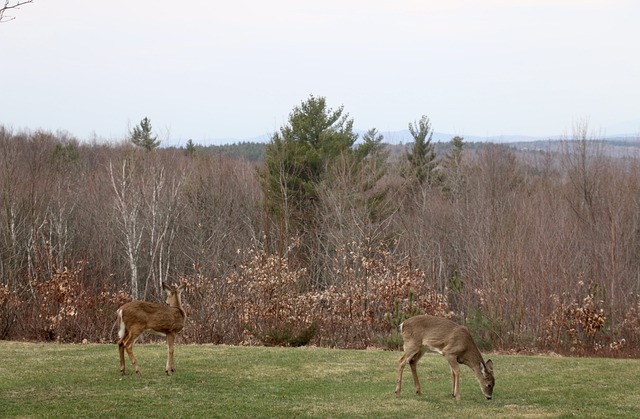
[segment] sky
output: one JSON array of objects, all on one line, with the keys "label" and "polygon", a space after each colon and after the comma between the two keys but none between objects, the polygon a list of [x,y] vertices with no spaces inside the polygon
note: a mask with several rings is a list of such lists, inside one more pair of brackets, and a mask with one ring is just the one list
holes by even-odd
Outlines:
[{"label": "sky", "polygon": [[406,130],[409,123],[428,115],[434,132],[483,137],[518,135],[541,137],[570,134],[577,124],[588,124],[589,130],[602,135],[640,134],[640,2],[636,0],[255,0],[213,1],[119,0],[103,1],[71,0],[36,0],[32,3],[6,13],[15,19],[0,23],[0,124],[14,131],[35,130],[66,131],[80,140],[122,140],[146,116],[162,142],[179,144],[191,139],[198,144],[269,137],[287,123],[290,112],[311,96],[325,97],[329,108],[343,107],[359,130],[377,129],[382,132]]}]

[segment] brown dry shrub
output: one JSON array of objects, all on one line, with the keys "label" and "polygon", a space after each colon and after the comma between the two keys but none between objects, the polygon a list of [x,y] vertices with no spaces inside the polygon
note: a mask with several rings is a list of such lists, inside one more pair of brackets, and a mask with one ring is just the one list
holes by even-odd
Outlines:
[{"label": "brown dry shrub", "polygon": [[292,268],[284,258],[256,250],[251,250],[246,261],[226,279],[230,288],[227,304],[236,310],[231,313],[242,327],[241,344],[271,344],[294,345],[310,342],[322,346],[350,348],[363,348],[377,344],[375,336],[389,333],[393,327],[388,319],[397,309],[406,310],[418,308],[421,313],[437,315],[448,315],[447,297],[435,291],[428,283],[425,273],[412,267],[409,259],[397,260],[382,247],[372,250],[353,243],[347,261],[334,276],[341,279],[338,284],[330,286],[324,290],[306,291],[306,270]]},{"label": "brown dry shrub", "polygon": [[603,307],[604,301],[596,297],[597,286],[586,286],[583,281],[579,281],[576,288],[582,291],[585,287],[586,295],[580,299],[578,296],[572,296],[567,293],[560,295],[555,294],[551,296],[554,308],[550,317],[546,323],[544,346],[559,352],[585,353],[596,352],[606,346],[608,342],[608,337],[604,335],[606,316]]},{"label": "brown dry shrub", "polygon": [[340,273],[342,279],[341,283],[307,297],[311,300],[316,314],[321,319],[318,334],[317,343],[323,346],[331,346],[361,348],[377,345],[376,336],[389,334],[394,326],[389,321],[389,316],[393,316],[396,311],[404,312],[417,311],[426,314],[445,316],[449,315],[448,302],[446,296],[438,292],[430,285],[425,273],[419,269],[411,267],[411,262],[409,258],[398,260],[382,246],[373,248],[352,242],[348,255],[351,260]]},{"label": "brown dry shrub", "polygon": [[229,296],[230,304],[238,308],[237,320],[243,329],[240,344],[254,344],[259,342],[264,344],[295,345],[298,339],[314,329],[315,314],[300,291],[305,280],[306,270],[291,268],[286,258],[268,254],[264,251],[250,250],[246,261],[239,266],[237,270],[227,277],[227,283],[232,291]]},{"label": "brown dry shrub", "polygon": [[31,299],[22,304],[21,325],[24,339],[65,342],[80,342],[84,341],[103,342],[111,342],[113,338],[112,333],[114,329],[116,308],[124,303],[131,300],[131,296],[123,292],[110,292],[103,287],[96,290],[88,287],[82,279],[83,271],[83,263],[78,263],[74,269],[64,268],[60,270],[55,270],[51,278],[45,281],[31,281]]},{"label": "brown dry shrub", "polygon": [[11,337],[12,331],[18,319],[18,311],[21,305],[20,299],[16,295],[15,293],[11,292],[8,286],[0,284],[0,339],[7,339]]},{"label": "brown dry shrub", "polygon": [[184,298],[182,300],[184,308],[187,314],[187,320],[184,328],[180,335],[182,340],[188,343],[236,344],[241,340],[242,329],[237,319],[239,308],[235,304],[234,299],[229,293],[230,288],[225,281],[210,279],[199,273],[191,276],[180,277],[180,282],[185,284]]},{"label": "brown dry shrub", "polygon": [[619,326],[619,332],[618,334],[619,338],[615,341],[610,343],[610,349],[614,351],[627,351],[631,348],[637,348],[640,343],[640,295],[630,296],[636,299],[635,304],[630,307],[626,312]]}]

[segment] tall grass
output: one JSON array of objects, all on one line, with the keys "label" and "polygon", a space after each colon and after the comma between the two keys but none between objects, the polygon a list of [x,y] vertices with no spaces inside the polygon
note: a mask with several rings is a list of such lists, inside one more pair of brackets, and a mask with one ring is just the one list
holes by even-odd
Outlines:
[{"label": "tall grass", "polygon": [[505,417],[640,417],[640,394],[636,390],[637,378],[640,373],[640,360],[491,355],[495,363],[496,387],[493,401],[485,401],[471,371],[464,367],[461,382],[462,401],[456,402],[450,395],[450,374],[447,363],[438,355],[425,355],[418,367],[425,395],[420,398],[414,394],[410,374],[406,374],[402,396],[394,397],[396,365],[400,352],[323,349],[319,348],[279,348],[196,345],[181,345],[176,348],[176,374],[165,376],[166,347],[162,345],[136,345],[135,350],[143,372],[141,376],[119,374],[116,345],[71,345],[9,342],[0,340],[0,347],[4,360],[0,365],[0,417],[350,417]]}]

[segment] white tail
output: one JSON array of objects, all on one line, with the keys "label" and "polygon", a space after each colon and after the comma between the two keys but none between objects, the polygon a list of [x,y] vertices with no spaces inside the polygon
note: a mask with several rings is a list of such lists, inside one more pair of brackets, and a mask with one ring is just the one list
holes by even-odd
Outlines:
[{"label": "white tail", "polygon": [[400,396],[402,380],[402,375],[405,364],[409,361],[417,394],[422,395],[416,368],[417,363],[427,349],[441,354],[445,356],[450,365],[452,374],[452,396],[459,400],[460,396],[459,385],[460,370],[459,363],[464,364],[471,368],[474,372],[484,395],[487,399],[491,399],[495,383],[493,372],[493,365],[491,360],[484,362],[481,354],[466,327],[457,324],[447,319],[424,315],[419,315],[406,320],[400,327],[404,342],[404,353],[399,361],[395,393]]},{"label": "white tail", "polygon": [[170,287],[163,282],[163,289],[168,292],[166,302],[169,306],[141,301],[133,301],[125,304],[117,310],[119,327],[118,334],[119,338],[118,345],[120,360],[120,374],[125,375],[125,366],[124,351],[126,350],[137,374],[140,374],[140,369],[131,348],[139,335],[145,332],[166,336],[168,348],[168,356],[165,370],[168,375],[176,370],[173,359],[175,336],[182,330],[186,318],[186,314],[182,307],[181,300],[181,293],[185,284]]}]

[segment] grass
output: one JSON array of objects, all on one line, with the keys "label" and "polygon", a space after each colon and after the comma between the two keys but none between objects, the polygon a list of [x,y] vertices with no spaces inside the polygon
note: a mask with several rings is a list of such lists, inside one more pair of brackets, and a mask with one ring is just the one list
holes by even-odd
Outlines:
[{"label": "grass", "polygon": [[637,390],[637,378],[640,374],[640,360],[491,355],[494,362],[496,385],[493,401],[485,400],[471,371],[463,366],[461,381],[462,401],[456,402],[450,395],[450,374],[447,362],[439,355],[425,355],[418,368],[424,392],[422,398],[415,395],[409,367],[405,371],[402,396],[394,397],[396,363],[401,354],[397,352],[342,350],[315,348],[279,348],[196,345],[177,345],[175,356],[177,372],[171,376],[165,376],[166,347],[162,345],[136,345],[134,349],[142,370],[142,376],[135,376],[127,359],[127,376],[120,377],[116,345],[67,345],[0,341],[0,349],[4,360],[0,365],[0,417],[289,417],[453,417],[501,418],[524,417],[640,417],[640,394]]}]

